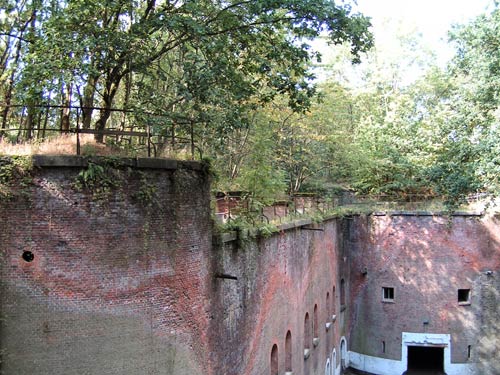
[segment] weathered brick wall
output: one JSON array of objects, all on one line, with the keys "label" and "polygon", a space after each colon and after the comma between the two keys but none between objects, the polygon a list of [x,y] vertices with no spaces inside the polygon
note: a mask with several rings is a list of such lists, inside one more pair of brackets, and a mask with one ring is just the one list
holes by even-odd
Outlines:
[{"label": "weathered brick wall", "polygon": [[[155,374],[270,375],[271,348],[277,345],[279,375],[286,373],[285,335],[290,331],[293,375],[324,375],[327,361],[336,350],[336,366],[340,365],[340,339],[346,336],[349,350],[375,357],[394,359],[401,358],[401,332],[452,333],[452,362],[481,361],[481,374],[493,374],[498,367],[498,344],[500,237],[497,219],[460,216],[451,218],[428,216],[370,216],[328,220],[320,224],[304,221],[282,226],[280,232],[268,238],[231,234],[218,237],[212,245],[208,176],[199,164],[159,160],[122,160],[113,179],[117,186],[99,193],[75,188],[75,179],[82,169],[83,159],[76,158],[39,160],[44,167],[35,169],[32,186],[20,187],[12,200],[0,200],[0,373],[7,375]],[[457,305],[457,288],[471,288],[473,301],[469,307]],[[383,285],[395,288],[395,303],[381,303]],[[305,343],[304,316],[308,313],[311,338]],[[345,280],[345,303],[341,304],[341,279]],[[313,345],[313,324],[317,324],[317,345]],[[28,250],[33,256],[32,262],[22,258]],[[309,358],[304,359],[304,346],[310,346]],[[466,358],[468,345],[472,346],[472,359]],[[382,354],[382,341],[387,345]],[[313,313],[317,305],[317,321]]]},{"label": "weathered brick wall", "polygon": [[[324,374],[326,361],[330,356],[343,331],[338,318],[327,331],[326,323],[332,323],[333,303],[336,311],[340,310],[338,294],[333,297],[333,287],[338,288],[339,243],[337,222],[332,220],[317,226],[311,231],[312,224],[299,223],[296,227],[287,229],[272,237],[255,240],[223,241],[214,254],[214,269],[219,273],[237,277],[237,279],[214,279],[214,304],[220,313],[212,322],[215,342],[223,354],[216,366],[216,373],[232,375],[259,375],[270,374],[270,359],[272,346],[277,344],[279,375],[285,372],[285,336],[289,330],[292,338],[292,369],[294,374]],[[310,357],[304,360],[304,314],[309,313],[311,333],[315,305],[317,305],[319,345],[315,346],[310,342]],[[327,292],[331,306],[327,305]]]},{"label": "weathered brick wall", "polygon": [[[0,202],[1,329],[0,333],[1,373],[6,375],[159,374],[212,374],[208,346],[207,329],[210,313],[209,295],[211,234],[209,203],[209,184],[207,174],[198,164],[155,160],[124,160],[118,176],[113,176],[117,185],[100,198],[88,191],[75,189],[74,184],[85,160],[77,158],[45,158],[38,161],[46,166],[34,170],[33,186],[19,187],[20,196]],[[21,257],[27,250],[34,255],[33,261],[27,261]]]},{"label": "weathered brick wall", "polygon": [[[500,345],[499,337],[500,241],[499,223],[497,218],[483,218],[465,215],[448,218],[443,216],[384,216],[355,217],[350,227],[349,260],[351,267],[350,287],[351,293],[350,350],[370,356],[400,360],[401,356],[401,332],[413,332],[451,334],[451,363],[479,362],[480,374],[497,374],[500,367],[498,356]],[[471,305],[461,305],[458,302],[458,289],[471,289]],[[395,287],[394,303],[382,303],[382,287]],[[468,358],[468,345],[472,356]],[[383,340],[386,350],[383,354]]]}]

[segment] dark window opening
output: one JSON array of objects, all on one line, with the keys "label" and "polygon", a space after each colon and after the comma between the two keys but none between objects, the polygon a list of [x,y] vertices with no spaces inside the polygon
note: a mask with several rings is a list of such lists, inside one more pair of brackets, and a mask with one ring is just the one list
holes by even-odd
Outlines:
[{"label": "dark window opening", "polygon": [[471,345],[468,345],[468,349],[467,354],[468,352],[467,356],[469,360],[471,357]]},{"label": "dark window opening", "polygon": [[279,375],[278,362],[278,348],[276,344],[274,344],[271,351],[271,357],[270,361],[271,361],[270,365],[271,369],[271,375]]},{"label": "dark window opening", "polygon": [[285,371],[290,372],[292,371],[292,340],[291,333],[289,330],[286,335],[285,342]]},{"label": "dark window opening", "polygon": [[408,371],[423,371],[444,372],[444,347],[432,347],[412,346],[408,346]]},{"label": "dark window opening", "polygon": [[458,289],[458,303],[461,304],[470,304],[470,289]]},{"label": "dark window opening", "polygon": [[319,336],[319,328],[318,313],[318,309],[317,304],[314,305],[313,314],[313,336],[314,338],[318,338]]},{"label": "dark window opening", "polygon": [[344,279],[341,279],[340,286],[340,302],[341,306],[344,306],[345,304],[345,283]]},{"label": "dark window opening", "polygon": [[386,351],[386,345],[385,341],[382,341],[382,353],[385,353]]},{"label": "dark window opening", "polygon": [[336,301],[335,286],[333,286],[332,291],[332,315],[335,315],[336,311]]},{"label": "dark window opening", "polygon": [[[326,294],[326,303],[327,315],[331,315],[332,311],[331,307],[330,294],[328,291]],[[329,316],[327,320],[330,318]]]},{"label": "dark window opening", "polygon": [[311,332],[310,322],[309,315],[307,312],[304,319],[304,349],[309,349],[312,341]]},{"label": "dark window opening", "polygon": [[383,287],[383,300],[386,301],[394,301],[394,288],[390,287]]}]

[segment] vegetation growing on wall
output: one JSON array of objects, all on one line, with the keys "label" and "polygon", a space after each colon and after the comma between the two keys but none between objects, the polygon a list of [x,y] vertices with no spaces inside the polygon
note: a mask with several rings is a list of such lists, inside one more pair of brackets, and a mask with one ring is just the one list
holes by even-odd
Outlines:
[{"label": "vegetation growing on wall", "polygon": [[[499,81],[497,32],[500,22],[498,4],[493,11],[451,31],[450,37],[457,54],[447,68],[437,67],[433,56],[415,35],[400,35],[399,55],[388,58],[381,49],[366,53],[373,43],[366,18],[351,13],[348,3],[338,6],[329,1],[317,0],[310,2],[284,0],[257,2],[139,2],[133,7],[120,1],[96,2],[5,2],[5,15],[1,33],[0,95],[4,103],[0,130],[9,140],[48,136],[49,129],[74,127],[77,120],[82,128],[151,129],[156,135],[154,148],[170,148],[175,156],[186,151],[190,158],[210,159],[216,173],[215,190],[247,192],[253,211],[285,196],[312,191],[329,197],[345,187],[358,194],[388,195],[402,201],[433,197],[443,200],[449,209],[455,209],[471,192],[497,195],[500,189],[499,130]],[[318,36],[323,31],[334,44],[348,43],[337,50],[336,61],[326,68],[334,78],[314,85],[310,65],[319,57],[304,41]],[[97,164],[80,174],[80,186],[98,190],[114,183]],[[415,66],[427,66],[427,73],[414,82],[404,82],[402,72]],[[362,58],[367,62],[351,74],[344,63]],[[113,143],[128,148],[133,141],[113,136]],[[44,104],[69,104],[55,109]],[[116,106],[128,111],[112,112]]]},{"label": "vegetation growing on wall", "polygon": [[[242,177],[259,164],[254,162],[252,146],[265,132],[273,141],[272,150],[264,162],[276,172],[270,174],[276,182],[275,186],[286,183],[281,192],[290,194],[303,191],[314,191],[329,195],[335,185],[347,187],[359,194],[392,196],[393,200],[406,201],[428,199],[434,197],[444,201],[447,209],[454,210],[472,193],[497,196],[499,192],[499,99],[500,95],[497,32],[500,22],[500,11],[497,6],[490,14],[482,16],[467,25],[456,27],[449,36],[456,49],[456,56],[446,68],[438,67],[432,54],[424,46],[418,36],[405,34],[400,36],[399,54],[388,59],[383,50],[373,50],[365,56],[366,63],[352,71],[346,71],[344,61],[350,59],[345,50],[339,49],[336,63],[326,68],[334,79],[320,84],[320,100],[305,114],[293,113],[275,102],[253,117],[254,124],[246,133],[237,135],[239,147],[228,148],[217,160],[221,161],[219,168],[226,184],[238,190],[250,188]],[[402,73],[413,66],[427,66],[427,72],[414,82],[404,82]],[[258,150],[259,156],[266,153]]]},{"label": "vegetation growing on wall", "polygon": [[9,199],[15,195],[20,195],[24,194],[31,183],[31,171],[33,167],[32,162],[30,157],[24,157],[20,156],[12,157],[4,157],[0,156],[0,200]]}]

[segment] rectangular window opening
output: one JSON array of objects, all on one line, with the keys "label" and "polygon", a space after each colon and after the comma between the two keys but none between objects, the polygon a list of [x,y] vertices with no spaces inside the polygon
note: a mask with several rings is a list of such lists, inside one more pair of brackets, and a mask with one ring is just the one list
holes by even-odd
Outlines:
[{"label": "rectangular window opening", "polygon": [[471,357],[471,345],[468,345],[468,353],[467,356],[469,360]]},{"label": "rectangular window opening", "polygon": [[466,305],[470,304],[470,289],[458,289],[458,303],[462,305]]},{"label": "rectangular window opening", "polygon": [[394,288],[392,287],[383,287],[383,301],[387,301],[391,302],[394,301]]}]

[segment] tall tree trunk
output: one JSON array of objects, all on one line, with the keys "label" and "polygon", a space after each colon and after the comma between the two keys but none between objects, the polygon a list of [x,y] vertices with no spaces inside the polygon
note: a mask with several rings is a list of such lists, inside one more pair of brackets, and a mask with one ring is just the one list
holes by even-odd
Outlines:
[{"label": "tall tree trunk", "polygon": [[120,130],[124,130],[126,126],[126,121],[128,105],[129,103],[132,84],[132,73],[130,73],[125,76],[125,93],[123,107],[125,111],[123,112],[122,112],[120,124]]},{"label": "tall tree trunk", "polygon": [[90,129],[93,111],[95,91],[96,91],[96,86],[99,76],[97,75],[89,75],[88,79],[83,92],[82,107],[82,129]]},{"label": "tall tree trunk", "polygon": [[[15,50],[14,60],[12,66],[12,70],[7,83],[7,87],[4,98],[4,107],[1,116],[2,119],[0,129],[0,137],[4,135],[4,131],[7,127],[8,117],[10,109],[14,86],[15,74],[19,65],[21,50],[21,45],[24,34],[29,25],[34,23],[36,13],[35,9],[30,16],[30,17],[20,28],[18,32],[17,43]],[[11,39],[9,35],[6,43],[6,47],[0,59],[1,69],[0,75],[3,75],[8,66],[8,61],[9,59],[8,52],[10,48]],[[13,26],[9,32],[13,32],[14,28]]]},{"label": "tall tree trunk", "polygon": [[[0,134],[0,136],[7,127],[8,117],[10,109],[12,99],[16,69],[18,66],[21,50],[21,42],[19,39],[16,49],[16,53],[14,58],[13,67],[11,73],[9,77],[7,88],[4,98],[4,108],[2,112],[2,120]],[[22,37],[22,32],[21,35]]]},{"label": "tall tree trunk", "polygon": [[[106,86],[103,95],[103,103],[102,108],[100,111],[100,116],[96,123],[95,128],[98,131],[103,131],[106,129],[106,125],[112,112],[112,105],[113,101],[118,89],[121,80],[123,76],[116,73],[112,71],[108,76],[106,82]],[[104,143],[104,135],[100,133],[95,135],[95,140],[99,143]]]},{"label": "tall tree trunk", "polygon": [[[26,139],[31,140],[33,136],[33,131],[37,110],[36,106],[39,99],[38,93],[35,97],[28,97],[27,101],[28,107],[27,111],[26,128]],[[36,22],[37,14],[38,9],[33,9],[31,17],[29,24],[28,35],[35,35]]]},{"label": "tall tree trunk", "polygon": [[50,108],[47,108],[45,113],[45,117],[41,134],[41,138],[44,139],[45,137],[48,121],[50,112]]},{"label": "tall tree trunk", "polygon": [[35,105],[30,104],[28,107],[28,111],[26,121],[25,131],[26,130],[25,134],[25,138],[29,140],[32,139],[33,135],[33,127],[35,120],[36,114],[36,110],[34,106]]},{"label": "tall tree trunk", "polygon": [[63,101],[62,100],[63,107],[61,110],[61,130],[65,132],[69,131],[70,127],[70,111],[72,91],[72,87],[71,83],[65,86],[63,85],[62,93]]}]

